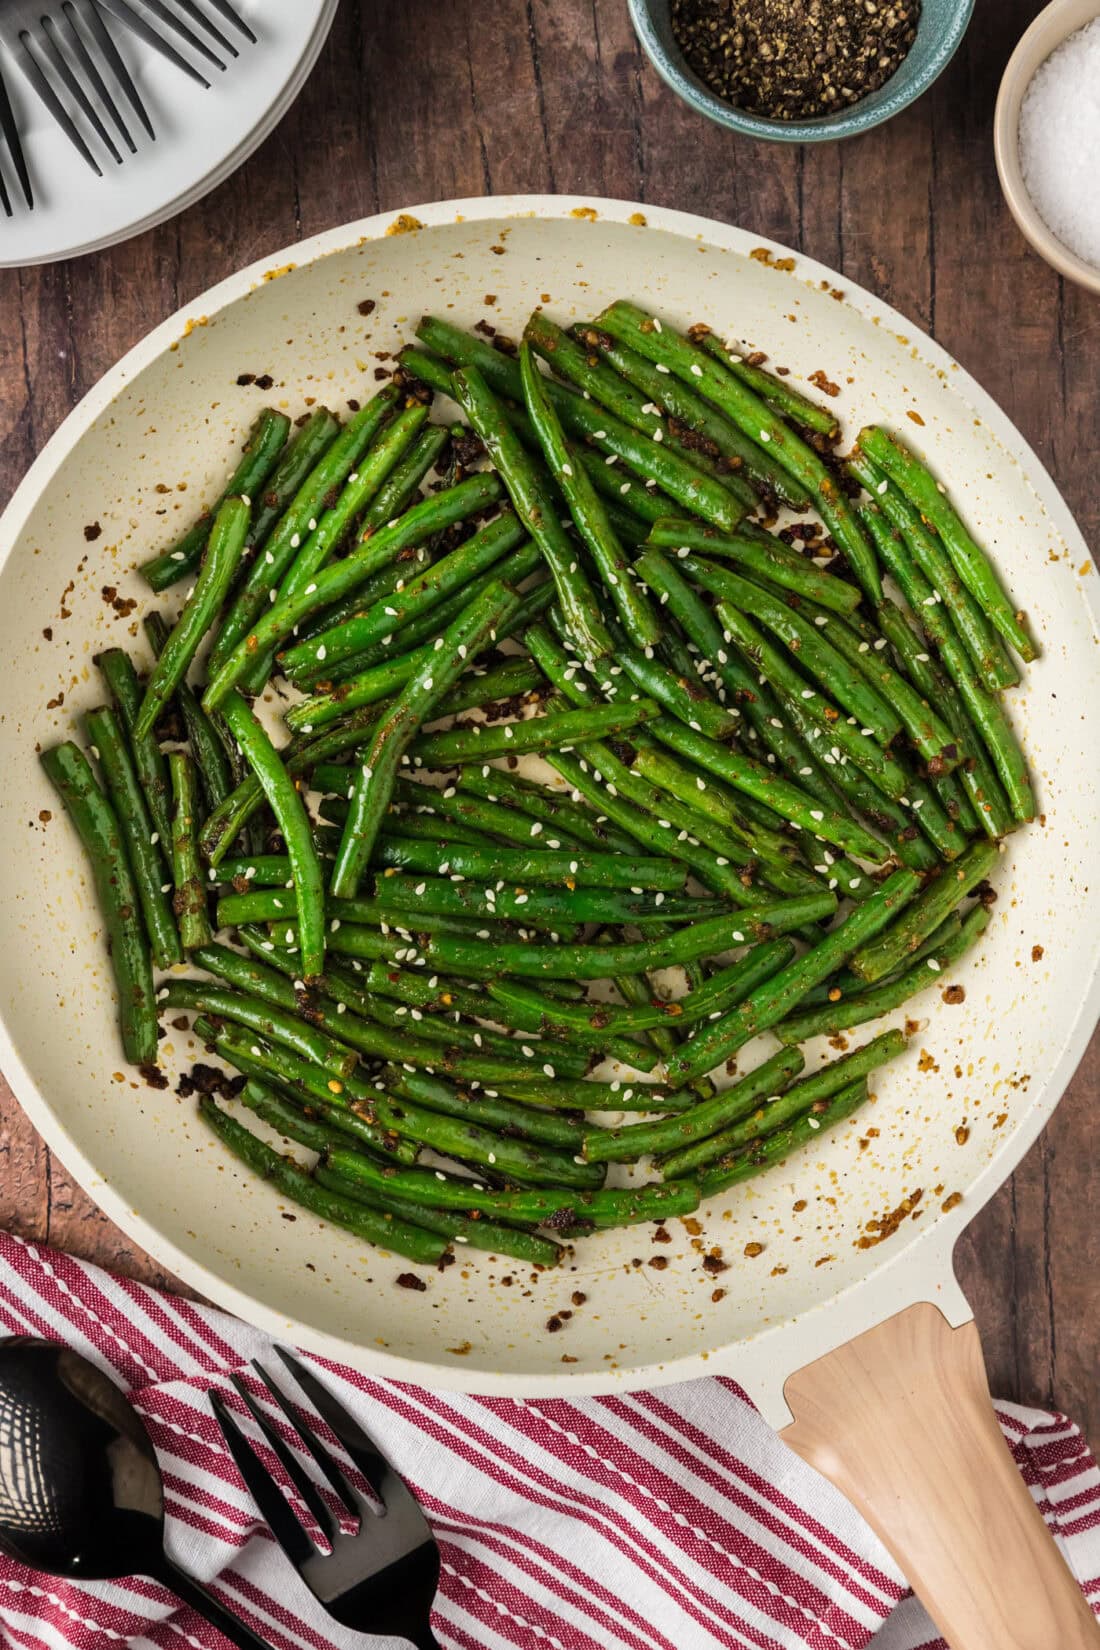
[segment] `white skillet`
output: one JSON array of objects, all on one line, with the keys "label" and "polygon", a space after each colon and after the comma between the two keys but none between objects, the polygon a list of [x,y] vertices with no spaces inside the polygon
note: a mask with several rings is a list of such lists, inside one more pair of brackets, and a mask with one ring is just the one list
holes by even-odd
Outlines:
[{"label": "white skillet", "polygon": [[[436,204],[338,229],[243,270],[164,323],[108,373],[47,444],[0,522],[1,830],[8,849],[0,875],[0,1062],[29,1115],[80,1182],[135,1241],[208,1298],[299,1344],[377,1374],[507,1396],[595,1393],[722,1373],[738,1380],[777,1426],[799,1417],[788,1438],[851,1493],[901,1560],[960,1650],[1041,1650],[1096,1642],[996,1435],[970,1311],[954,1279],[950,1256],[961,1229],[1032,1144],[1071,1077],[1098,1015],[1097,926],[1088,895],[1100,878],[1097,608],[1088,550],[1040,461],[977,384],[919,330],[840,275],[735,229],[679,213],[596,199],[521,197]],[[91,658],[104,645],[133,643],[138,620],[107,603],[104,585],[147,605],[148,593],[130,570],[207,502],[244,427],[264,399],[298,414],[312,397],[338,409],[372,389],[378,352],[394,349],[426,309],[516,332],[536,302],[567,322],[624,293],[679,321],[707,320],[790,368],[795,383],[820,370],[841,388],[836,404],[849,436],[871,418],[897,425],[946,482],[1002,568],[1042,642],[1044,656],[1010,700],[1036,773],[1045,822],[1013,839],[1000,868],[994,920],[981,951],[958,971],[966,1001],[946,1007],[933,987],[908,1012],[926,1023],[904,1059],[876,1081],[877,1102],[810,1151],[705,1209],[658,1251],[645,1230],[605,1235],[580,1246],[571,1271],[539,1278],[474,1255],[417,1294],[394,1287],[400,1265],[305,1217],[281,1219],[277,1194],[235,1169],[183,1100],[137,1081],[121,1061],[99,919],[79,852],[32,754],[102,696]],[[920,1204],[886,1241],[868,1247],[869,1226],[921,1190]],[[579,1288],[587,1297],[562,1334],[547,1335],[545,1320]],[[195,1057],[187,1038],[171,1032],[164,1053],[177,1067]],[[269,392],[236,385],[243,372],[273,375]],[[701,1259],[717,1246],[729,1269],[711,1277]]]}]

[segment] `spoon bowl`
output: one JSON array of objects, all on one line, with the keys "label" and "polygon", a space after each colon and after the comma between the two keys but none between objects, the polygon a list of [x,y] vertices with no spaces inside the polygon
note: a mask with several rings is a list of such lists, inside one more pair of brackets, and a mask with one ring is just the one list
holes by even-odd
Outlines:
[{"label": "spoon bowl", "polygon": [[0,1550],[38,1572],[82,1580],[117,1580],[141,1574],[163,1584],[243,1650],[268,1650],[263,1641],[225,1612],[195,1581],[177,1568],[164,1550],[164,1500],[159,1468],[143,1424],[123,1391],[91,1361],[64,1345],[17,1336],[0,1341]]}]

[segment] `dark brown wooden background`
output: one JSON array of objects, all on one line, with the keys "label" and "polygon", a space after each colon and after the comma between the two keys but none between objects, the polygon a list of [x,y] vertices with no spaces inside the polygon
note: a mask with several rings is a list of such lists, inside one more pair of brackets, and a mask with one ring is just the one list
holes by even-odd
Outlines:
[{"label": "dark brown wooden background", "polygon": [[[239,174],[182,217],[123,246],[72,262],[0,275],[0,492],[5,500],[55,425],[121,354],[177,306],[236,268],[301,237],[368,214],[444,197],[523,191],[555,191],[634,198],[711,215],[798,247],[872,289],[937,337],[994,395],[1048,464],[1091,544],[1100,529],[1100,468],[1095,459],[1100,382],[1100,300],[1065,284],[1026,248],[1001,201],[992,156],[992,110],[1001,69],[1038,0],[981,0],[962,51],[931,93],[894,122],[850,143],[798,150],[738,140],[678,104],[642,59],[620,0],[343,0],[331,40],[295,109]],[[1100,1042],[1095,1044],[1052,1123],[1012,1181],[976,1219],[960,1246],[959,1265],[983,1331],[995,1392],[1060,1407],[1082,1420],[1100,1446],[1100,1156],[1094,1147],[1100,1086]],[[158,1278],[158,1269],[97,1211],[33,1132],[6,1090],[0,1100],[0,1224],[143,1278]]]}]

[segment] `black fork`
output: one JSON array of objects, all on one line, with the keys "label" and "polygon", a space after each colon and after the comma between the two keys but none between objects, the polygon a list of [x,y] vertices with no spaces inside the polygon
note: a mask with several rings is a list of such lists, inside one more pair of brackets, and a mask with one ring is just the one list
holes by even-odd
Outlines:
[{"label": "black fork", "polygon": [[303,1362],[282,1348],[276,1349],[280,1358],[368,1484],[375,1499],[374,1506],[352,1488],[345,1473],[281,1385],[257,1361],[252,1366],[273,1406],[291,1426],[355,1528],[348,1534],[241,1379],[234,1377],[234,1384],[261,1433],[332,1550],[323,1553],[310,1536],[218,1393],[211,1393],[211,1403],[230,1452],[271,1532],[313,1595],[335,1619],[354,1630],[405,1637],[419,1650],[440,1650],[429,1621],[440,1572],[439,1552],[426,1520],[411,1491],[356,1419]]}]

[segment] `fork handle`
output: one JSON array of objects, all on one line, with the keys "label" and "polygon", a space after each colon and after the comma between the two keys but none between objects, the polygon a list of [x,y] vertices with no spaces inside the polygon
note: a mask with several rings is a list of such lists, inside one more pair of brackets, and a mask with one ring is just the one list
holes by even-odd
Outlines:
[{"label": "fork handle", "polygon": [[229,1612],[198,1582],[175,1564],[164,1554],[162,1563],[153,1574],[153,1578],[169,1588],[181,1602],[192,1608],[210,1625],[239,1650],[272,1650],[272,1646]]}]

